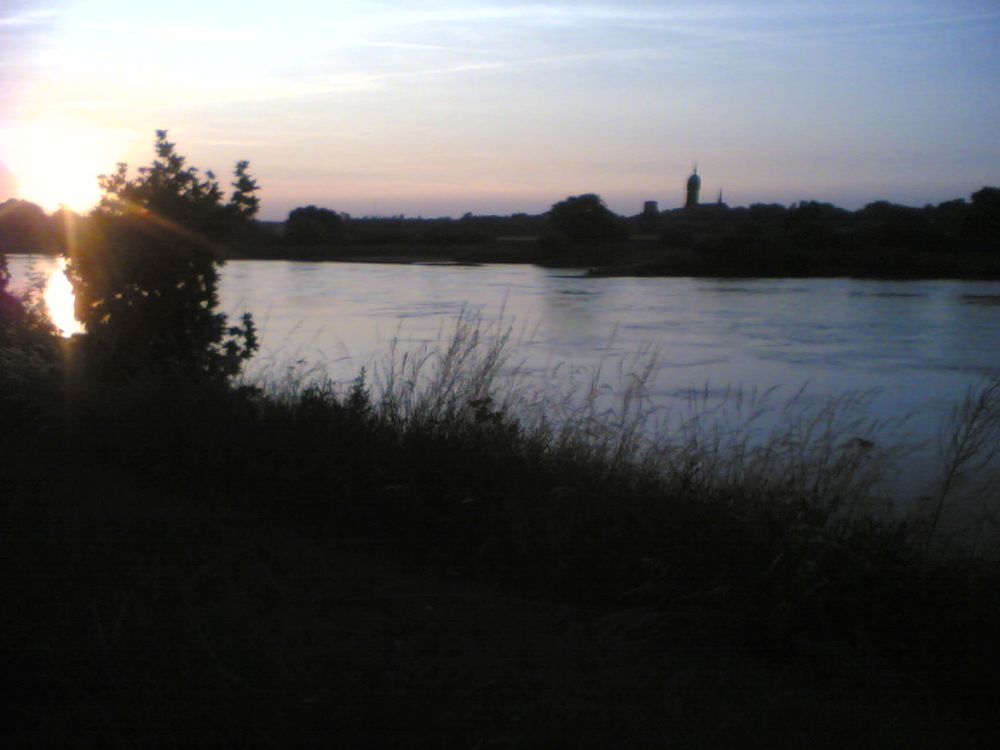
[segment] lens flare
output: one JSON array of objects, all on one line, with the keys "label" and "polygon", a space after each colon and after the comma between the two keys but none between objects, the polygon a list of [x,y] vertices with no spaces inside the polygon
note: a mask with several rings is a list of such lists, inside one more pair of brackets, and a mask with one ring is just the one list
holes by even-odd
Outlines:
[{"label": "lens flare", "polygon": [[65,273],[66,261],[61,257],[58,268],[52,271],[48,279],[44,293],[43,298],[51,320],[62,336],[67,337],[83,331],[83,326],[75,319],[74,308],[75,299],[72,286]]},{"label": "lens flare", "polygon": [[95,206],[101,197],[97,176],[108,171],[114,165],[119,150],[113,142],[114,132],[80,122],[59,120],[49,117],[31,120],[8,126],[0,125],[0,148],[5,166],[12,173],[20,197],[38,204],[48,211],[53,211],[62,205],[80,213]]}]

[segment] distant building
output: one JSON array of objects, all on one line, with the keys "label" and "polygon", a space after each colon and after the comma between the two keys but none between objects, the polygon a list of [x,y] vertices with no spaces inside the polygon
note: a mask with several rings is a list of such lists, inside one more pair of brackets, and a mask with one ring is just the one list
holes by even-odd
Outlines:
[{"label": "distant building", "polygon": [[653,200],[648,200],[644,202],[642,214],[639,215],[638,227],[641,233],[652,233],[658,230],[660,222],[660,214],[657,201]]},{"label": "distant building", "polygon": [[[678,211],[682,210],[701,209],[707,211],[730,208],[724,201],[722,188],[718,191],[717,201],[706,203],[700,203],[700,193],[702,185],[701,177],[699,176],[697,164],[695,164],[691,175],[686,180],[686,196],[683,209],[673,209]],[[646,228],[656,226],[660,218],[660,214],[657,201],[648,200],[643,203],[643,212],[639,215],[640,227],[645,232]]]},{"label": "distant building", "polygon": [[701,179],[697,172],[697,165],[695,165],[693,173],[688,179],[686,185],[686,197],[685,208],[696,208],[699,204],[699,196],[701,184]]}]

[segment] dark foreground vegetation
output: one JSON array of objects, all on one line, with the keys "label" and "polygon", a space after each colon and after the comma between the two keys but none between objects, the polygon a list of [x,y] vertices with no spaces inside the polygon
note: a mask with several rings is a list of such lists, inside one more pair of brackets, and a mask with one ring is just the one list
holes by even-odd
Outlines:
[{"label": "dark foreground vegetation", "polygon": [[[31,298],[14,299],[0,273],[0,455],[3,461],[0,650],[6,736],[19,746],[224,747],[358,746],[581,747],[995,747],[1000,625],[996,482],[977,494],[961,494],[992,469],[1000,420],[1000,383],[986,384],[958,412],[939,487],[907,514],[887,508],[879,475],[880,447],[822,410],[767,442],[724,441],[691,423],[665,443],[646,446],[628,397],[617,419],[603,421],[582,410],[557,421],[527,395],[502,387],[503,333],[491,341],[474,321],[461,321],[448,348],[400,357],[346,387],[294,375],[270,385],[244,383],[236,373],[254,348],[252,319],[232,327],[214,311],[214,281],[207,243],[178,241],[176,257],[168,235],[142,232],[116,194],[175,224],[233,218],[221,195],[192,210],[202,190],[163,138],[151,172],[108,186],[104,233],[78,246],[70,267],[92,310],[86,335],[59,340]],[[131,262],[148,242],[174,261],[153,267]],[[161,202],[164,183],[180,203]]]}]

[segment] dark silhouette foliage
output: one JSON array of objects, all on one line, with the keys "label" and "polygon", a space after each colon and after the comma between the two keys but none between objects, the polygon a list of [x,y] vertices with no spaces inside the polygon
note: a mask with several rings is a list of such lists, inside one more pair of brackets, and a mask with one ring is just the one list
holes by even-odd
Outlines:
[{"label": "dark silhouette foliage", "polygon": [[802,276],[854,275],[893,278],[997,278],[1000,274],[1000,235],[997,204],[1000,188],[985,187],[970,202],[960,199],[917,208],[878,200],[855,212],[817,201],[732,207],[720,202],[662,211],[650,200],[641,213],[627,217],[615,216],[595,194],[572,196],[554,205],[546,214],[478,215],[467,213],[458,219],[443,217],[370,216],[356,217],[310,206],[294,209],[287,222],[271,224],[260,231],[254,248],[243,248],[244,257],[313,259],[374,258],[431,258],[464,262],[533,263],[590,266],[595,274],[663,275]]},{"label": "dark silhouette foliage", "polygon": [[344,227],[344,220],[341,215],[332,210],[309,205],[297,208],[291,211],[285,224],[285,237],[288,242],[294,244],[309,245],[328,244],[336,242],[342,235]]},{"label": "dark silhouette foliage", "polygon": [[[878,201],[851,212],[828,203],[805,201],[786,207],[779,204],[754,204],[746,208],[708,204],[663,212],[660,223],[661,257],[627,258],[630,273],[657,275],[794,276],[850,275],[891,278],[998,278],[1000,272],[1000,188],[983,188],[974,195],[971,203],[959,199],[919,208]],[[641,229],[641,215],[630,219],[635,229]],[[614,265],[602,272],[615,274]]]},{"label": "dark silhouette foliage", "polygon": [[637,222],[637,228],[642,232],[647,234],[656,232],[660,228],[661,218],[657,205],[655,201],[646,201],[642,212],[639,216]]},{"label": "dark silhouette foliage", "polygon": [[858,242],[865,246],[877,246],[881,248],[898,248],[914,250],[930,250],[936,248],[939,242],[938,233],[926,212],[920,209],[896,205],[883,200],[867,205],[855,215],[857,226],[855,236]]},{"label": "dark silhouette foliage", "polygon": [[0,254],[0,321],[6,321],[9,316],[9,312],[17,301],[15,297],[9,292],[10,274],[6,256]]},{"label": "dark silhouette foliage", "polygon": [[217,281],[224,243],[237,240],[257,210],[256,183],[248,174],[246,161],[236,165],[236,190],[228,203],[223,202],[223,192],[211,171],[204,178],[179,155],[162,130],[157,132],[155,161],[130,179],[126,164],[119,164],[115,173],[99,177],[104,194],[70,262],[68,271],[75,287],[77,316],[86,327],[85,347],[91,362],[107,372],[125,375],[153,371],[191,378],[233,376],[258,347],[251,315],[244,315],[239,326],[228,326],[226,316],[218,311]]},{"label": "dark silhouette foliage", "polygon": [[786,219],[786,226],[792,240],[802,249],[815,251],[828,249],[836,244],[839,238],[839,229],[844,226],[848,212],[831,204],[813,201],[803,201],[790,210]]},{"label": "dark silhouette foliage", "polygon": [[12,334],[13,329],[21,322],[24,312],[20,301],[9,291],[10,275],[6,257],[0,254],[0,345],[7,344]]},{"label": "dark silhouette foliage", "polygon": [[259,208],[259,197],[255,194],[259,187],[258,181],[249,174],[249,161],[243,160],[236,163],[234,171],[235,180],[231,184],[234,189],[227,209],[233,214],[236,220],[236,225],[240,227],[240,222],[250,222],[255,216]]},{"label": "dark silhouette foliage", "polygon": [[548,222],[553,229],[575,242],[613,241],[627,238],[629,232],[621,219],[607,208],[601,198],[595,194],[585,194],[577,196],[573,196],[553,205],[548,214]]},{"label": "dark silhouette foliage", "polygon": [[0,204],[0,252],[27,252],[50,251],[54,244],[54,240],[52,222],[41,207],[28,201],[16,199],[10,199]]},{"label": "dark silhouette foliage", "polygon": [[10,290],[11,277],[5,256],[0,252],[0,450],[1,464],[11,469],[3,472],[5,483],[37,446],[39,426],[45,424],[45,414],[58,399],[55,393],[65,385],[65,379],[57,376],[60,356],[59,338],[40,301],[37,286],[19,295]]},{"label": "dark silhouette foliage", "polygon": [[964,236],[977,242],[979,246],[985,249],[995,250],[1000,249],[1000,188],[992,187],[984,187],[971,196],[972,202],[964,223],[962,231]]},{"label": "dark silhouette foliage", "polygon": [[40,301],[39,288],[31,289],[20,295],[15,294],[10,290],[11,275],[6,257],[0,252],[0,348],[15,347],[26,353],[43,354],[47,357],[52,356],[55,330]]}]

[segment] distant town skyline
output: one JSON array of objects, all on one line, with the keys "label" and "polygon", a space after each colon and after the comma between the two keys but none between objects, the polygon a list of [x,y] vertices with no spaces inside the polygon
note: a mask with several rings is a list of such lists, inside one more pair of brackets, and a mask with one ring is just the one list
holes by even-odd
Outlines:
[{"label": "distant town skyline", "polygon": [[313,204],[357,215],[451,216],[542,212],[568,195],[595,192],[618,214],[638,214],[647,199],[666,209],[684,205],[686,181],[696,160],[705,201],[723,191],[729,205],[821,199],[851,209],[881,199],[914,206],[967,197],[982,186],[1000,184],[1000,6],[994,0],[713,3],[691,2],[298,2],[264,5],[225,0],[209,3],[178,0],[168,7],[115,0],[6,0],[0,10],[0,201],[19,196],[52,209],[62,202],[80,210],[97,200],[96,176],[124,160],[134,167],[150,162],[155,129],[164,127],[193,166],[214,170],[226,186],[234,162],[247,158],[262,187],[261,219],[283,219],[293,207]]}]

